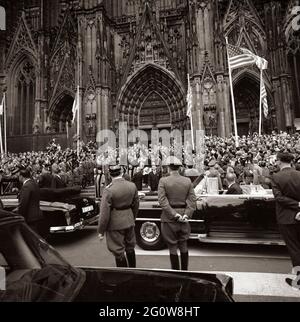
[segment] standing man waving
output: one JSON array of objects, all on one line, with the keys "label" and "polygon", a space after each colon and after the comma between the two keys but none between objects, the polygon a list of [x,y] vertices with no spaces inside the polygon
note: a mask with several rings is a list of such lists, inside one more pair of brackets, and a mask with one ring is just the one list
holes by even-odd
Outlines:
[{"label": "standing man waving", "polygon": [[179,171],[182,164],[178,158],[172,156],[167,158],[166,163],[170,170],[170,176],[162,178],[159,183],[158,192],[158,200],[162,209],[161,222],[162,235],[167,244],[169,250],[172,269],[179,270],[179,259],[177,249],[180,249],[181,259],[181,270],[188,270],[188,261],[189,257],[187,243],[191,230],[190,225],[188,221],[192,216],[196,208],[196,198],[191,180],[180,175]]}]

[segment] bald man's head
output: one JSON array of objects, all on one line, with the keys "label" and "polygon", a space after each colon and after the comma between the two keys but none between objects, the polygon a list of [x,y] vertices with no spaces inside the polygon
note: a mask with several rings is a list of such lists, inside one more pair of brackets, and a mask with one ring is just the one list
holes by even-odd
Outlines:
[{"label": "bald man's head", "polygon": [[228,173],[226,176],[226,177],[228,184],[234,183],[236,179],[236,177],[235,173]]}]

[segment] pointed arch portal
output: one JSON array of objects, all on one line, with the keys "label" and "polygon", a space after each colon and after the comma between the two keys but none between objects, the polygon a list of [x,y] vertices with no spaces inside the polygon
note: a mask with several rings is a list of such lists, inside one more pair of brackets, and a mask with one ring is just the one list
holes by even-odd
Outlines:
[{"label": "pointed arch portal", "polygon": [[55,106],[54,105],[50,114],[51,126],[51,130],[56,133],[65,133],[67,124],[69,124],[72,119],[73,115],[72,110],[74,99],[70,93],[66,92],[64,92],[57,98]]},{"label": "pointed arch portal", "polygon": [[151,127],[154,124],[161,128],[165,128],[174,127],[183,129],[186,116],[186,104],[185,93],[182,84],[169,72],[163,68],[155,64],[148,64],[131,76],[122,88],[117,101],[117,108],[120,120],[128,123],[129,127],[134,128],[138,127],[143,128]]},{"label": "pointed arch portal", "polygon": [[[237,76],[234,81],[234,92],[236,112],[238,131],[238,135],[245,135],[252,134],[259,131],[259,113],[260,91],[260,80],[258,75],[246,72],[244,72]],[[270,130],[269,117],[266,119],[263,115],[263,126],[265,131]],[[268,93],[268,99],[269,111],[272,106],[271,97],[268,86],[265,87]]]}]

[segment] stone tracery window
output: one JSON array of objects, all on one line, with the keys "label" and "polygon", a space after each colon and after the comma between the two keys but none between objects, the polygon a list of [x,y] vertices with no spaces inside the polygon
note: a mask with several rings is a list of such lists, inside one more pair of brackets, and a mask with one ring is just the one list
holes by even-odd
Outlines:
[{"label": "stone tracery window", "polygon": [[300,118],[300,63],[300,31],[292,31],[290,34],[288,41],[288,59],[290,70],[292,77],[292,88],[293,92],[294,104],[295,116],[299,118]]},{"label": "stone tracery window", "polygon": [[12,131],[14,135],[24,135],[33,133],[33,128],[35,105],[35,84],[36,80],[35,69],[32,63],[27,59],[25,59],[18,69],[15,78],[15,89],[16,91],[14,97],[15,102],[14,103],[15,109],[13,117]]}]

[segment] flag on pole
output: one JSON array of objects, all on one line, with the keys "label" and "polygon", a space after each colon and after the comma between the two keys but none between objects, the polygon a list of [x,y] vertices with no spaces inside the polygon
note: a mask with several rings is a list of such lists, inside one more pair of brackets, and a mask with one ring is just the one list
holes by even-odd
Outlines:
[{"label": "flag on pole", "polygon": [[194,136],[193,122],[192,117],[192,89],[190,83],[190,79],[189,74],[187,75],[188,79],[188,84],[187,101],[187,117],[189,117],[190,121],[191,130],[191,134],[192,146],[193,150],[195,149]]},{"label": "flag on pole", "polygon": [[262,79],[261,90],[261,99],[263,107],[264,115],[267,119],[268,113],[268,107],[267,94],[264,82]]},{"label": "flag on pole", "polygon": [[5,95],[3,95],[3,97],[2,101],[0,105],[0,115],[2,116],[4,114],[5,102]]},{"label": "flag on pole", "polygon": [[232,70],[243,67],[251,65],[256,63],[256,55],[253,54],[250,50],[236,46],[229,44],[227,46],[228,50],[229,66]]},{"label": "flag on pole", "polygon": [[[261,78],[261,94],[260,92],[261,97],[261,101],[263,106],[264,116],[267,117],[268,115],[268,109],[267,94],[263,78]],[[261,57],[257,56],[256,57],[256,63],[257,67],[261,70],[266,70],[268,67],[268,61]]]},{"label": "flag on pole", "polygon": [[261,57],[255,55],[256,59],[256,63],[257,67],[261,70],[266,70],[268,67],[268,61]]},{"label": "flag on pole", "polygon": [[78,87],[76,92],[75,99],[73,104],[72,111],[73,115],[72,122],[74,124],[76,117],[77,112],[78,114],[79,108],[79,87]]},{"label": "flag on pole", "polygon": [[190,83],[189,73],[188,75],[188,84],[187,101],[187,115],[190,119],[192,116],[192,91]]}]

